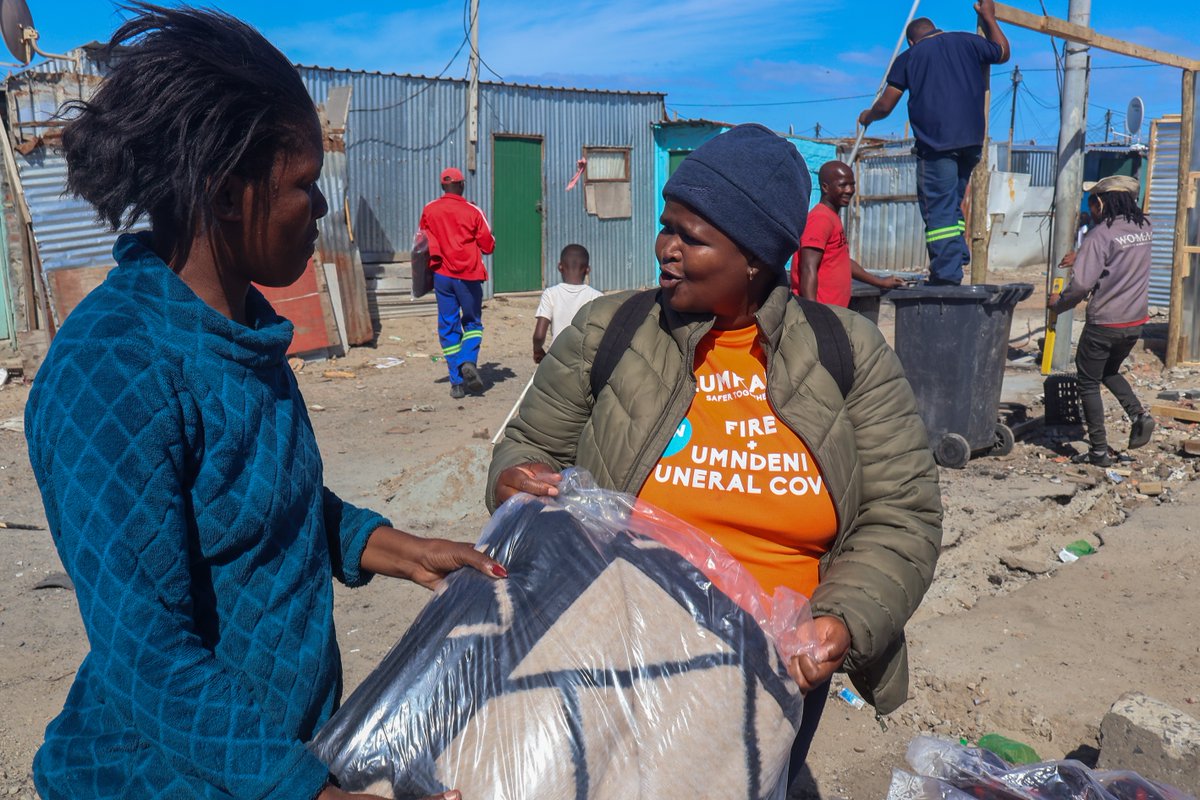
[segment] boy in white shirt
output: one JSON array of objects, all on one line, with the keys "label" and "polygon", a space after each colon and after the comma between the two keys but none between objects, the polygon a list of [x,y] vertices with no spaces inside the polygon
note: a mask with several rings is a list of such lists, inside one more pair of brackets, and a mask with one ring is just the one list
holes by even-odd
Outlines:
[{"label": "boy in white shirt", "polygon": [[546,335],[549,330],[551,343],[560,332],[571,324],[576,314],[582,306],[603,293],[585,284],[590,270],[588,251],[580,244],[569,244],[561,252],[558,269],[562,277],[562,282],[545,290],[535,313],[536,321],[533,337],[533,360],[539,364],[545,355]]}]

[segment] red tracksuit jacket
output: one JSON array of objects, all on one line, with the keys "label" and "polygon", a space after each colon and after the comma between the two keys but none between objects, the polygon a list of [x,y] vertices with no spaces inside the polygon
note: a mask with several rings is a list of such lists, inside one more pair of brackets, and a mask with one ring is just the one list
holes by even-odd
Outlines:
[{"label": "red tracksuit jacket", "polygon": [[445,276],[465,280],[485,280],[488,276],[481,255],[493,253],[495,240],[489,225],[481,210],[461,196],[448,193],[424,206],[419,225],[429,239],[431,269]]}]

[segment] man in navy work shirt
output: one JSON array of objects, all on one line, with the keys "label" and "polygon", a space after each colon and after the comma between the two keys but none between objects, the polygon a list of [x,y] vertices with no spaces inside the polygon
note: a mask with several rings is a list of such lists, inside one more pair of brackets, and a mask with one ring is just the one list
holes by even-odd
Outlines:
[{"label": "man in navy work shirt", "polygon": [[994,0],[981,0],[974,5],[985,36],[963,32],[942,32],[927,18],[914,19],[905,31],[910,47],[896,58],[887,77],[887,87],[871,108],[861,112],[858,122],[864,126],[889,115],[905,91],[909,91],[908,112],[916,143],[918,200],[925,225],[931,284],[961,284],[964,267],[970,260],[961,208],[969,178],[981,156],[984,131],[985,65],[1005,63],[1010,57],[1010,46],[996,19]]}]

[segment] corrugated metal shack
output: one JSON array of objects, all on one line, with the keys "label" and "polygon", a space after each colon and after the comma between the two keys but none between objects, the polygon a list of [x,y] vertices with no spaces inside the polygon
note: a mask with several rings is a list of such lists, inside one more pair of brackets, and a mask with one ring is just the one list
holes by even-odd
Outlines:
[{"label": "corrugated metal shack", "polygon": [[[374,337],[372,320],[405,312],[428,313],[432,297],[413,303],[408,292],[407,258],[423,205],[440,194],[438,175],[445,166],[459,166],[467,175],[467,197],[487,213],[499,240],[485,293],[539,290],[557,281],[557,253],[569,242],[583,243],[592,254],[592,284],[603,290],[648,286],[655,280],[654,250],[656,181],[652,124],[664,118],[664,94],[574,89],[481,82],[475,171],[468,171],[466,131],[468,86],[466,81],[302,66],[299,73],[322,112],[326,138],[326,162],[321,184],[332,209],[322,223],[314,282],[327,340],[357,345]],[[0,345],[7,330],[8,306],[39,320],[24,326],[52,332],[84,295],[101,282],[112,265],[111,248],[115,238],[84,203],[64,195],[67,166],[55,147],[63,122],[57,115],[64,102],[90,95],[108,69],[97,45],[80,48],[80,68],[70,61],[52,59],[10,76],[4,84],[7,115],[7,171],[17,176],[10,228],[20,234],[7,252],[28,264],[0,307]]]},{"label": "corrugated metal shack", "polygon": [[[58,148],[63,122],[63,104],[91,96],[110,67],[99,45],[92,44],[75,51],[80,61],[51,59],[8,77],[3,84],[7,127],[4,138],[4,172],[15,200],[7,214],[9,223],[18,233],[7,253],[21,262],[18,303],[26,330],[51,335],[83,297],[100,283],[114,264],[111,251],[116,235],[97,219],[90,205],[66,194],[67,165]],[[322,221],[317,253],[302,279],[287,290],[264,290],[273,303],[297,325],[292,352],[337,354],[348,345],[369,342],[374,335],[367,304],[361,263],[348,237],[339,234],[344,227],[343,206],[345,168],[336,155],[344,152],[343,131],[332,124],[322,109],[328,166],[322,177],[322,188],[330,199],[331,213]]]},{"label": "corrugated metal shack", "polygon": [[[853,254],[866,268],[895,271],[922,271],[927,265],[923,225],[917,201],[915,157],[911,154],[912,140],[885,143],[862,152],[855,166],[859,190],[848,215],[847,228]],[[1019,220],[1004,220],[1003,225],[994,226],[989,251],[990,267],[1001,270],[1045,263],[1050,237],[1054,185],[1057,169],[1056,147],[1014,144],[1009,166],[1006,143],[992,144],[989,149],[989,162],[994,172],[992,182],[997,187],[997,176],[1008,173],[1029,178],[1015,213]],[[1142,153],[1135,148],[1106,145],[1086,145],[1085,180],[1096,180],[1107,175],[1124,174],[1140,177],[1144,174]],[[1170,255],[1168,251],[1164,279],[1169,291]],[[988,211],[998,215],[1005,210],[994,205]]]},{"label": "corrugated metal shack", "polygon": [[[563,246],[576,241],[589,249],[593,267],[590,281],[602,291],[651,285],[655,278],[653,243],[655,231],[655,150],[651,126],[664,118],[663,93],[591,90],[481,82],[476,170],[467,171],[467,81],[301,66],[301,76],[319,104],[335,87],[349,87],[351,95],[346,136],[348,206],[353,236],[367,267],[372,299],[380,316],[390,316],[409,308],[407,262],[422,207],[440,194],[438,175],[447,165],[461,168],[467,176],[466,198],[480,206],[491,221],[498,241],[495,255],[488,258],[490,275],[485,293],[535,291],[558,281],[557,258]],[[587,159],[577,182],[568,190],[582,159]]]}]

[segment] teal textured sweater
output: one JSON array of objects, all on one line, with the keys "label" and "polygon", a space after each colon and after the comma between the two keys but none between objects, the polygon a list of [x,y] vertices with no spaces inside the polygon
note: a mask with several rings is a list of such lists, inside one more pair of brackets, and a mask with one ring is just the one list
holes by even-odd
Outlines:
[{"label": "teal textured sweater", "polygon": [[25,412],[29,451],[55,544],[75,587],[90,648],[61,713],[50,725],[33,765],[36,787],[43,798],[312,798],[326,781],[327,770],[304,745],[340,699],[341,670],[332,617],[332,576],[354,586],[368,580],[359,563],[368,535],[386,519],[342,502],[323,486],[322,464],[306,408],[285,356],[294,329],[252,288],[247,302],[248,325],[232,322],[204,303],[150,250],[144,237],[125,235],[115,245],[118,268],[69,315],[37,377]]}]

